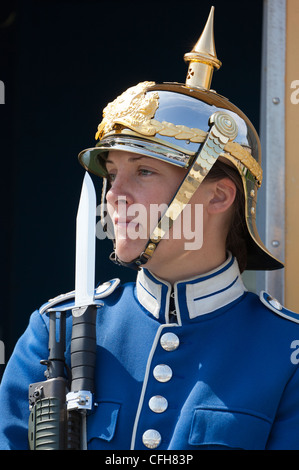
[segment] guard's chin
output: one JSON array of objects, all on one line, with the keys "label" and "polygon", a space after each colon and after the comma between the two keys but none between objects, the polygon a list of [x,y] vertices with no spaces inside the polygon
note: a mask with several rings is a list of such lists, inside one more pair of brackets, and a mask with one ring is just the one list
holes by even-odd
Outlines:
[{"label": "guard's chin", "polygon": [[140,255],[144,250],[146,245],[145,244],[143,240],[141,244],[141,242],[136,240],[135,242],[131,241],[127,242],[126,240],[121,240],[120,242],[116,243],[115,252],[118,258],[119,259],[125,263],[129,263],[139,257]]}]

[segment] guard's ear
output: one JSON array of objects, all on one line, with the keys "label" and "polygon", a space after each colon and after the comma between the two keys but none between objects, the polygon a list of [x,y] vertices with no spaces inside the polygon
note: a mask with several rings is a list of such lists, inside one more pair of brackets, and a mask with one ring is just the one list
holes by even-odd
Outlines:
[{"label": "guard's ear", "polygon": [[213,191],[211,198],[208,205],[208,210],[210,214],[222,213],[228,210],[232,205],[235,199],[237,189],[235,183],[229,178],[225,177],[212,183]]}]

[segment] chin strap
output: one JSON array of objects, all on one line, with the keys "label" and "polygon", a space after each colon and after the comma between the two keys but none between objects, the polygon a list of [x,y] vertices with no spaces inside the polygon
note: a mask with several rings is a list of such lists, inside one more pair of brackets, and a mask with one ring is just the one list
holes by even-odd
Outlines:
[{"label": "chin strap", "polygon": [[238,134],[238,128],[233,118],[228,114],[219,111],[210,116],[209,123],[211,127],[205,141],[196,155],[192,164],[189,169],[187,174],[173,198],[169,206],[159,221],[146,245],[145,250],[136,258],[129,262],[124,262],[117,256],[115,251],[110,255],[110,259],[115,263],[122,266],[138,269],[148,261],[152,256],[160,241],[170,229],[175,221],[179,216],[215,163],[220,154],[222,153],[226,144],[236,138]]},{"label": "chin strap", "polygon": [[143,265],[149,260],[145,258],[143,260],[142,253],[140,256],[129,262],[125,262],[120,259],[117,255],[115,250],[110,254],[109,258],[112,262],[120,266],[127,267],[135,270],[139,270],[142,264]]}]

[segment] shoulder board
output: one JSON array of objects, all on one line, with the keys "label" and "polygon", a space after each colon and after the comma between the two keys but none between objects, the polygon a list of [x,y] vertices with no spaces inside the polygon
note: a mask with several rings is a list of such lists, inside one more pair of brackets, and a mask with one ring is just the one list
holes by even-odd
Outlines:
[{"label": "shoulder board", "polygon": [[271,295],[264,291],[261,291],[260,295],[260,299],[263,304],[268,308],[278,315],[296,323],[299,323],[299,314],[287,309],[276,299],[271,296]]},{"label": "shoulder board", "polygon": [[[65,311],[70,309],[74,307],[75,295],[75,290],[67,293],[59,295],[45,303],[39,310],[39,312],[41,315],[49,311]],[[95,302],[98,306],[103,305],[100,299],[104,298],[110,295],[117,288],[120,283],[120,279],[116,278],[99,285],[95,290],[94,298]]]}]

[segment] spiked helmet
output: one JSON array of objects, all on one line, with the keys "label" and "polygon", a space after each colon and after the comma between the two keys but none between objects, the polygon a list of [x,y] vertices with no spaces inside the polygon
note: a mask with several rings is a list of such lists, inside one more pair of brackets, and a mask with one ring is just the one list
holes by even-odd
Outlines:
[{"label": "spiked helmet", "polygon": [[221,64],[216,55],[213,30],[214,14],[213,6],[203,32],[192,51],[184,56],[189,65],[185,84],[144,82],[130,88],[105,107],[103,117],[95,136],[99,141],[95,147],[84,150],[79,154],[79,160],[85,169],[104,178],[103,201],[107,185],[105,158],[110,150],[121,150],[135,153],[158,159],[187,169],[187,174],[168,208],[151,235],[143,252],[130,263],[123,263],[114,256],[114,260],[123,264],[137,267],[146,263],[153,255],[158,244],[165,234],[165,226],[169,227],[182,211],[214,164],[219,156],[229,161],[237,168],[243,183],[245,199],[247,262],[246,270],[270,270],[282,268],[283,264],[270,253],[263,244],[259,236],[256,225],[257,192],[262,183],[261,148],[258,134],[245,114],[227,99],[210,89],[214,69],[220,68]]}]

